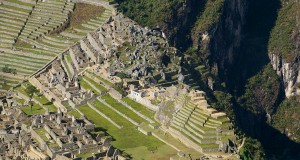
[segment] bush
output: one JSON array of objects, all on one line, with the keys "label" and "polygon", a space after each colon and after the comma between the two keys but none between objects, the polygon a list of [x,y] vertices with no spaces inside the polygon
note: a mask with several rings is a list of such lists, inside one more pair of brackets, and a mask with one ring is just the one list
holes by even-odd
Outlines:
[{"label": "bush", "polygon": [[266,113],[272,114],[274,109],[274,106],[278,98],[280,90],[280,82],[274,70],[273,70],[271,65],[270,64],[266,66],[257,74],[249,79],[246,85],[244,94],[238,99],[238,100],[241,105],[241,106],[255,114],[259,114]]},{"label": "bush", "polygon": [[241,149],[239,155],[240,153],[241,159],[246,160],[261,160],[265,159],[265,153],[264,149],[263,149],[261,144],[258,140],[250,138],[247,137],[244,143],[244,145]]},{"label": "bush", "polygon": [[6,65],[2,68],[2,72],[7,73],[11,73],[16,74],[16,69],[11,68],[7,65]]},{"label": "bush", "polygon": [[290,133],[291,133],[290,138],[297,142],[300,142],[300,104],[297,100],[296,97],[292,97],[289,99],[287,99],[282,102],[278,108],[278,109],[275,115],[274,113],[272,125],[281,132],[285,134],[287,130],[289,134]]}]

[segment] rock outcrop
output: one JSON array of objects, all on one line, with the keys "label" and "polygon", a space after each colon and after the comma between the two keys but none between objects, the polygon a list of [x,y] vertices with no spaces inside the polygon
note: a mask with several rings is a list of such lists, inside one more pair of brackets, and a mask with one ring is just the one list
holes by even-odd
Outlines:
[{"label": "rock outcrop", "polygon": [[296,59],[292,62],[288,62],[280,56],[271,53],[269,56],[272,64],[273,68],[281,79],[282,79],[282,83],[284,84],[284,89],[286,97],[288,97],[288,98],[294,95],[300,95],[300,90],[298,86],[300,81],[299,66],[299,64],[298,59]]}]

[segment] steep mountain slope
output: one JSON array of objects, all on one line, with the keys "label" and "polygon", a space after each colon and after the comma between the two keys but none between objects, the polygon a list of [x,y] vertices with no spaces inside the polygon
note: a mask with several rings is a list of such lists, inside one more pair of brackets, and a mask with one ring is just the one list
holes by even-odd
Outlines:
[{"label": "steep mountain slope", "polygon": [[299,35],[300,33],[299,29],[300,21],[299,23],[300,10],[299,12],[300,5],[298,1],[290,0],[282,0],[282,8],[279,12],[278,18],[275,26],[272,31],[269,43],[269,56],[274,69],[281,78],[284,84],[286,97],[289,97],[295,95],[299,95],[299,84],[300,80],[299,71],[299,51],[300,39]]},{"label": "steep mountain slope", "polygon": [[[125,1],[119,0],[119,10],[143,25],[158,27],[164,31],[170,42],[182,51],[184,59],[183,65],[196,81],[200,87],[210,94],[210,100],[214,107],[226,111],[234,121],[238,131],[259,141],[249,139],[245,141],[245,150],[241,150],[242,158],[260,159],[274,156],[278,158],[287,157],[297,157],[297,153],[292,152],[299,150],[299,144],[294,142],[299,134],[296,122],[300,120],[298,114],[300,109],[297,101],[287,99],[283,101],[284,98],[297,94],[298,74],[298,45],[299,33],[298,29],[299,2],[292,0],[213,0],[198,1],[190,0],[183,1],[177,0],[168,1],[132,0]],[[286,123],[291,120],[290,124]]]}]

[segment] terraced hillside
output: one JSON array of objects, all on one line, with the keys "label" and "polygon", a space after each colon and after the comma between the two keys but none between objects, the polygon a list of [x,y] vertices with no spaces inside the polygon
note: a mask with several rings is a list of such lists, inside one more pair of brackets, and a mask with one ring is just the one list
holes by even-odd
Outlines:
[{"label": "terraced hillside", "polygon": [[28,1],[10,0],[6,0],[2,2],[1,1],[0,10],[0,40],[0,47],[11,48],[16,41],[26,23],[27,23],[28,18],[30,15],[34,6],[35,6],[35,2],[33,1]]},{"label": "terraced hillside", "polygon": [[[112,11],[101,6],[97,6],[80,3],[75,4],[66,0],[37,1],[11,0],[4,0],[0,6],[0,66],[0,92],[4,92],[27,78],[32,74],[52,60],[56,56],[64,51],[76,42],[77,42],[88,33],[95,30],[112,15]],[[93,14],[87,14],[84,20],[75,25],[71,25],[73,21],[72,17],[76,17],[80,14],[85,14],[79,9],[83,6],[88,7],[93,11],[97,10],[97,12]]]},{"label": "terraced hillside", "polygon": [[232,129],[232,125],[230,121],[226,116],[227,115],[222,115],[208,105],[204,97],[191,98],[186,95],[181,95],[176,99],[175,104],[184,104],[183,106],[176,114],[173,118],[172,124],[169,128],[170,132],[176,137],[180,139],[187,144],[198,150],[205,152],[215,152],[221,149],[220,146],[221,142],[228,143],[228,139],[229,140],[235,141],[234,133]]}]

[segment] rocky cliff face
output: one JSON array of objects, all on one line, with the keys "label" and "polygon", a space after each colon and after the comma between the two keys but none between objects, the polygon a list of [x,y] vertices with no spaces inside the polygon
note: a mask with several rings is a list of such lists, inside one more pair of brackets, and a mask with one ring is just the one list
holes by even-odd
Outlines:
[{"label": "rocky cliff face", "polygon": [[238,53],[242,38],[242,27],[245,22],[245,14],[247,10],[247,1],[239,0],[225,0],[222,15],[219,22],[215,25],[209,30],[209,35],[211,35],[210,51],[212,59],[212,62],[218,66],[217,69],[223,71],[232,64],[234,60]]},{"label": "rocky cliff face", "polygon": [[269,57],[272,64],[273,68],[277,73],[282,80],[284,87],[285,93],[288,98],[294,95],[300,95],[299,85],[300,79],[299,70],[300,60],[299,62],[300,52],[300,30],[299,32],[300,23],[299,19],[300,13],[300,6],[299,2],[292,0],[284,0],[286,1],[281,0],[282,7],[280,8],[276,22],[276,24],[272,30],[270,39],[269,40]]},{"label": "rocky cliff face", "polygon": [[269,55],[273,68],[276,72],[278,76],[282,79],[282,84],[283,82],[286,97],[288,97],[288,98],[294,95],[300,95],[300,91],[299,87],[300,81],[299,65],[300,63],[298,58],[291,62],[287,62],[285,59],[280,56],[271,53]]}]

